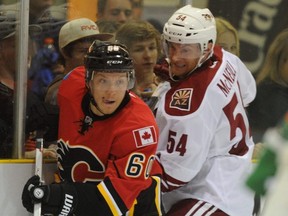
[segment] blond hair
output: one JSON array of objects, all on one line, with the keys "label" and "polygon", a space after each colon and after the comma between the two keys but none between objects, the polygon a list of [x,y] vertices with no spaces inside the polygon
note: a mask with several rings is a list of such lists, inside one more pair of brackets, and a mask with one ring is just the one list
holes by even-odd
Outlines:
[{"label": "blond hair", "polygon": [[158,55],[160,54],[162,50],[161,48],[161,44],[160,40],[161,36],[159,32],[152,24],[147,21],[141,20],[134,20],[126,23],[121,26],[116,33],[115,38],[115,40],[119,41],[119,42],[124,44],[130,49],[134,42],[144,41],[147,40],[152,39],[156,39],[156,40]]},{"label": "blond hair", "polygon": [[[286,54],[288,50],[288,28],[286,28],[279,33],[273,41],[271,45],[269,47],[267,54],[266,54],[264,63],[258,75],[256,80],[257,84],[258,84],[267,78],[268,78],[277,83],[283,86],[287,87],[288,85],[281,77],[279,68],[280,66],[280,60],[281,56]],[[287,50],[286,52],[285,54],[285,50]]]},{"label": "blond hair", "polygon": [[218,36],[224,32],[229,31],[233,33],[235,37],[236,41],[236,55],[239,56],[240,56],[240,45],[238,33],[235,27],[227,20],[221,17],[217,17],[215,18],[216,24],[217,35],[216,42],[217,45],[218,41]]}]

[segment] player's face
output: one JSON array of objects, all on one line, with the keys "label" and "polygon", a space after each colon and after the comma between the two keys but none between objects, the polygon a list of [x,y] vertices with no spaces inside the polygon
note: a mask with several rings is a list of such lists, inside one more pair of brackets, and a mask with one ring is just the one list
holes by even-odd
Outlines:
[{"label": "player's face", "polygon": [[176,43],[168,42],[167,47],[167,54],[170,61],[170,69],[173,75],[180,77],[184,76],[195,68],[197,65],[201,55],[200,46],[199,44],[180,44]]},{"label": "player's face", "polygon": [[106,6],[104,11],[103,18],[107,20],[117,21],[121,23],[125,23],[128,20],[132,19],[132,3],[129,1],[131,0],[107,0]]},{"label": "player's face", "polygon": [[89,82],[89,86],[91,93],[99,108],[101,112],[95,108],[94,110],[92,109],[93,112],[98,115],[109,114],[113,113],[117,109],[121,103],[124,97],[128,87],[128,82],[127,73],[120,72],[120,73],[115,72],[111,73],[103,72],[95,72],[93,79]]},{"label": "player's face", "polygon": [[230,31],[228,31],[221,33],[217,38],[217,44],[219,45],[225,50],[229,52],[235,54],[233,55],[237,55],[238,52],[237,47],[236,38],[234,34]]}]

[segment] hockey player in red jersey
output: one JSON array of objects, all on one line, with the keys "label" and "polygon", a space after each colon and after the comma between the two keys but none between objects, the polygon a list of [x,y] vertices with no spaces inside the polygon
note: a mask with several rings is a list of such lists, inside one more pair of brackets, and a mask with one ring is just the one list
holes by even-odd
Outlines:
[{"label": "hockey player in red jersey", "polygon": [[175,12],[164,26],[163,35],[164,50],[168,59],[170,80],[169,85],[161,85],[159,100],[155,107],[156,119],[160,133],[157,157],[164,170],[162,187],[163,195],[163,204],[169,216],[190,215],[244,216],[252,215],[253,205],[253,194],[245,187],[244,183],[252,165],[251,160],[254,144],[249,129],[248,119],[244,109],[254,99],[256,92],[256,87],[254,79],[251,73],[245,66],[238,57],[214,45],[216,40],[216,30],[214,18],[208,8],[202,9],[195,8],[190,5],[186,5]]},{"label": "hockey player in red jersey", "polygon": [[34,202],[42,202],[42,213],[49,213],[63,215],[103,216],[116,215],[162,215],[160,204],[160,177],[150,175],[158,141],[158,129],[153,114],[147,105],[139,98],[128,91],[133,87],[135,78],[132,61],[126,48],[122,44],[94,41],[85,58],[85,67],[79,67],[66,75],[59,89],[58,100],[60,111],[58,151],[58,165],[61,177],[63,181],[59,184],[41,185],[37,176],[32,177],[24,187],[22,197],[23,204],[31,213]]}]

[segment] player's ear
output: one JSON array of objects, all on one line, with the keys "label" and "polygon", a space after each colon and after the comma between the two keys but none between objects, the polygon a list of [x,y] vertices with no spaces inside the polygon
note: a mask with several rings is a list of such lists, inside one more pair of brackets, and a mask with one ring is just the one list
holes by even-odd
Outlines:
[{"label": "player's ear", "polygon": [[212,49],[213,47],[213,43],[211,39],[208,43],[207,49],[204,51],[209,53]]},{"label": "player's ear", "polygon": [[90,87],[92,87],[91,80],[87,80],[89,81],[86,81],[86,88],[89,90],[93,89]]},{"label": "player's ear", "polygon": [[208,48],[212,49],[213,45],[213,42],[209,42],[208,44]]},{"label": "player's ear", "polygon": [[208,56],[211,52],[213,48],[213,44],[212,40],[210,40],[207,45],[207,49],[205,49],[203,54],[205,55],[205,60],[207,56],[208,58]]}]

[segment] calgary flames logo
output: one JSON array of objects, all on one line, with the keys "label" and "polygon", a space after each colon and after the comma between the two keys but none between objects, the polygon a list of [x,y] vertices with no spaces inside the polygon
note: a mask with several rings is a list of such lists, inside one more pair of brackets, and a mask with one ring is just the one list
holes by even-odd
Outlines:
[{"label": "calgary flames logo", "polygon": [[172,99],[170,103],[170,108],[175,108],[180,110],[189,111],[190,109],[192,93],[193,93],[193,89],[189,88],[185,88],[187,89],[180,89],[175,92],[172,96]]}]

